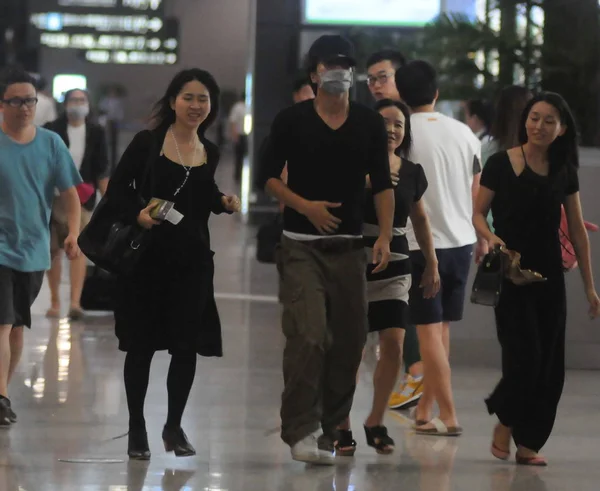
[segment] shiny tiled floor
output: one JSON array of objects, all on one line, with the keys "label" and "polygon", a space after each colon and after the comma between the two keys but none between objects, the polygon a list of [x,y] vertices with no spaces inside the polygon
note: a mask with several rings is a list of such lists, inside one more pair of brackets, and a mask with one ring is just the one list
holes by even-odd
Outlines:
[{"label": "shiny tiled floor", "polygon": [[[282,347],[273,267],[257,264],[253,258],[253,231],[232,217],[217,217],[212,225],[217,262],[216,290],[224,327],[225,357],[219,360],[201,360],[183,424],[199,455],[181,460],[163,452],[160,436],[166,413],[165,382],[169,356],[161,354],[155,358],[146,411],[153,457],[150,463],[128,463],[125,453],[126,439],[114,439],[127,431],[127,413],[121,376],[124,355],[117,351],[110,316],[92,316],[81,323],[50,322],[43,317],[49,299],[46,287],[34,307],[35,327],[26,334],[26,350],[19,371],[11,387],[11,396],[20,420],[12,429],[0,433],[0,491],[152,491],[156,490],[241,491],[382,491],[388,489],[407,491],[488,491],[597,490],[600,474],[598,455],[600,448],[600,381],[597,372],[570,372],[556,428],[545,452],[552,466],[541,470],[517,468],[511,463],[496,462],[487,452],[493,420],[486,415],[482,400],[494,383],[497,371],[459,369],[454,372],[455,394],[465,436],[452,440],[417,436],[410,431],[407,414],[390,413],[386,422],[399,447],[394,455],[381,458],[365,445],[364,436],[357,431],[359,449],[354,459],[341,459],[336,468],[314,468],[290,461],[288,448],[277,438],[278,405],[281,388],[280,362]],[[367,360],[362,370],[353,417],[354,426],[359,430],[370,404],[372,361]],[[66,300],[69,288],[64,284],[63,296]]]}]

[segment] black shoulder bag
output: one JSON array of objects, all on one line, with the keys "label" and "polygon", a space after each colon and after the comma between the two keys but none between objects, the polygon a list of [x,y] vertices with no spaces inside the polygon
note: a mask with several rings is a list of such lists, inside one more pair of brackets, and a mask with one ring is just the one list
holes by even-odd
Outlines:
[{"label": "black shoulder bag", "polygon": [[[132,221],[124,218],[119,212],[118,207],[105,195],[98,204],[89,223],[82,231],[78,239],[78,245],[85,256],[102,269],[116,275],[126,275],[131,273],[134,269],[147,246],[150,238],[149,230],[142,228],[137,222],[137,217]],[[155,158],[154,145],[152,145],[149,157],[146,162],[141,181],[135,180],[136,198],[144,208],[147,204],[142,195],[142,190],[151,172],[151,168]]]}]

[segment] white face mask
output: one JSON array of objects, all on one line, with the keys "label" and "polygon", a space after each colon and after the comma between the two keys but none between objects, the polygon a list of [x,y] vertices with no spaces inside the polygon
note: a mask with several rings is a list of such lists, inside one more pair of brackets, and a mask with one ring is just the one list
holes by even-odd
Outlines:
[{"label": "white face mask", "polygon": [[330,94],[341,94],[345,92],[348,92],[352,85],[353,81],[353,73],[352,69],[334,69],[325,71],[320,74],[320,80],[319,87]]},{"label": "white face mask", "polygon": [[67,107],[66,110],[67,115],[75,119],[81,120],[86,118],[89,114],[89,105],[85,104],[86,105],[79,105]]}]

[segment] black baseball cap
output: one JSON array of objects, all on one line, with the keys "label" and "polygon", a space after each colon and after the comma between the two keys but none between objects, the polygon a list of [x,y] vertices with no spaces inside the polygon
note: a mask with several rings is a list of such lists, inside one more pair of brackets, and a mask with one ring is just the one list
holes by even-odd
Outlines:
[{"label": "black baseball cap", "polygon": [[314,42],[309,51],[308,55],[311,60],[324,63],[331,63],[337,61],[345,60],[352,66],[357,66],[354,46],[351,41],[344,37],[339,35],[323,35]]}]

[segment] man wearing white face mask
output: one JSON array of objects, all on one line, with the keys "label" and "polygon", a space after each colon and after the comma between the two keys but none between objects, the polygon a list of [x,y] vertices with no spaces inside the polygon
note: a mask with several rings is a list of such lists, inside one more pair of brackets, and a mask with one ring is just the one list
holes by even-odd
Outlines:
[{"label": "man wearing white face mask", "polygon": [[[338,435],[336,428],[349,416],[356,385],[356,376],[367,334],[366,261],[362,236],[366,175],[370,174],[380,231],[369,260],[374,263],[374,272],[385,270],[389,261],[394,202],[387,150],[387,135],[383,118],[372,109],[349,101],[349,91],[353,81],[354,49],[349,41],[339,36],[323,36],[314,43],[308,54],[308,73],[317,90],[317,98],[296,104],[280,113],[272,124],[270,145],[263,156],[263,180],[267,191],[284,204],[284,230],[277,261],[280,274],[280,296],[283,307],[282,326],[286,341],[283,359],[284,383],[281,412],[282,438],[291,448],[292,457],[298,461],[331,464]],[[281,174],[287,161],[288,183],[282,181]]]},{"label": "man wearing white face mask", "polygon": [[[81,215],[81,230],[89,222],[96,200],[96,189],[103,195],[108,185],[109,167],[104,129],[99,125],[90,121],[88,117],[90,110],[88,95],[86,91],[75,89],[65,93],[64,113],[55,121],[45,127],[59,134],[69,149],[74,162],[84,182],[78,189],[82,206]],[[57,197],[53,205],[51,221],[51,246],[52,266],[48,273],[48,277],[51,294],[51,306],[47,312],[47,316],[53,318],[60,317],[61,311],[59,288],[61,277],[61,245],[67,232],[64,202]],[[80,304],[81,295],[86,275],[86,258],[82,256],[71,262],[70,269],[71,291],[70,308],[68,314],[71,319],[76,320],[82,317],[83,313]]]}]

